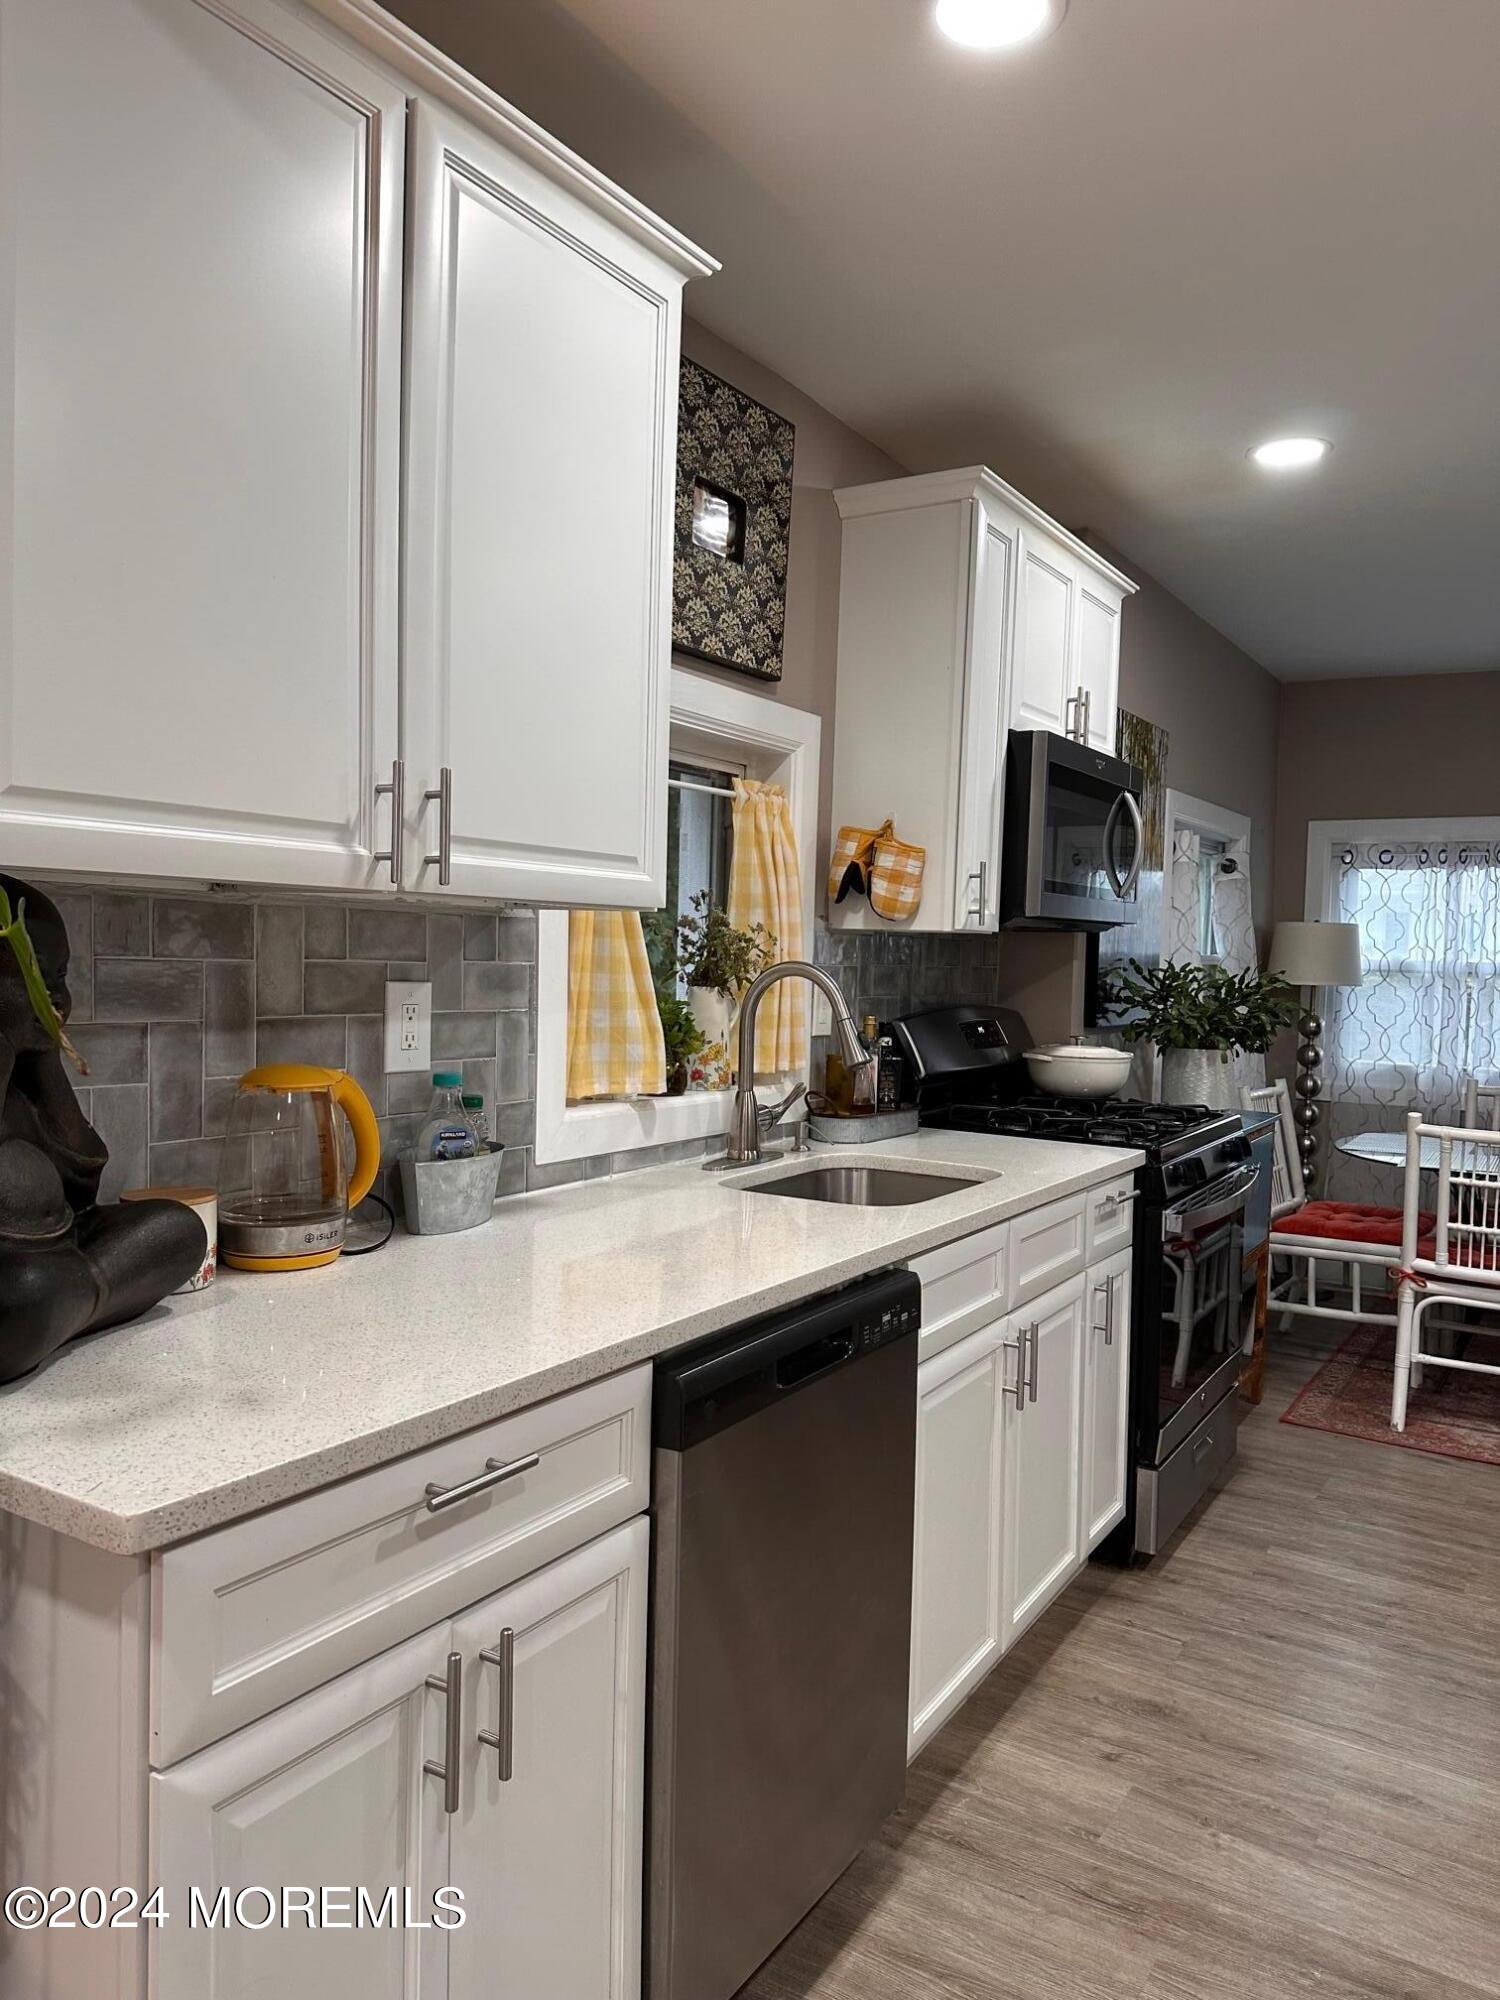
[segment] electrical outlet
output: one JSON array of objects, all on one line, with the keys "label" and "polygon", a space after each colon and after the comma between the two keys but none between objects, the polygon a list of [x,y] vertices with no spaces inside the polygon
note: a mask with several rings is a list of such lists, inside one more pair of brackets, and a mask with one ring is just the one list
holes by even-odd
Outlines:
[{"label": "electrical outlet", "polygon": [[429,982],[392,982],[386,984],[385,1037],[385,1069],[387,1073],[425,1071],[431,1066],[432,988]]},{"label": "electrical outlet", "polygon": [[814,988],[810,1032],[813,1037],[826,1037],[832,1034],[832,1012],[828,998],[820,989]]}]

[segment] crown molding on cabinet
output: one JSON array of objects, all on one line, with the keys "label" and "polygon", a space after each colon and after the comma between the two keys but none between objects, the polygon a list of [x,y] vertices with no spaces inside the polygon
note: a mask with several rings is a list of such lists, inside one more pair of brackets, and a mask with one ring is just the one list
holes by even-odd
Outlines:
[{"label": "crown molding on cabinet", "polygon": [[306,0],[306,4],[414,85],[490,133],[497,140],[565,184],[583,201],[655,253],[686,278],[709,276],[720,270],[720,262],[653,212],[462,67],[371,0]]},{"label": "crown molding on cabinet", "polygon": [[837,489],[834,496],[842,520],[929,505],[938,505],[985,495],[1001,501],[1022,518],[1045,531],[1084,564],[1128,595],[1137,593],[1139,586],[988,467],[976,466]]}]

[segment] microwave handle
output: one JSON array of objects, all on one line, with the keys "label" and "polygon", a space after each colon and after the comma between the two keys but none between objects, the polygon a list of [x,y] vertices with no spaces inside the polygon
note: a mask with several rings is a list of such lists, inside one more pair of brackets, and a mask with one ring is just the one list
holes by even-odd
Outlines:
[{"label": "microwave handle", "polygon": [[1133,792],[1127,790],[1121,793],[1121,799],[1133,822],[1135,837],[1133,861],[1120,894],[1126,899],[1133,896],[1138,886],[1143,865],[1145,844],[1145,829],[1143,815]]},{"label": "microwave handle", "polygon": [[1128,893],[1126,882],[1120,875],[1115,864],[1113,850],[1115,831],[1126,800],[1131,797],[1128,792],[1121,792],[1112,803],[1104,825],[1102,842],[1104,867],[1114,893],[1118,899],[1124,900]]}]

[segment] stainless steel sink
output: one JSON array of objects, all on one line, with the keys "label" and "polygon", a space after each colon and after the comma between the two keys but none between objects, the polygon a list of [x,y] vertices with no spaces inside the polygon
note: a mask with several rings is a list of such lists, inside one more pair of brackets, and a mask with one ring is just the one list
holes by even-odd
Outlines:
[{"label": "stainless steel sink", "polygon": [[820,1166],[755,1183],[741,1184],[744,1190],[810,1201],[857,1206],[902,1206],[925,1202],[978,1184],[986,1176],[960,1176],[916,1173],[900,1169],[850,1164]]}]

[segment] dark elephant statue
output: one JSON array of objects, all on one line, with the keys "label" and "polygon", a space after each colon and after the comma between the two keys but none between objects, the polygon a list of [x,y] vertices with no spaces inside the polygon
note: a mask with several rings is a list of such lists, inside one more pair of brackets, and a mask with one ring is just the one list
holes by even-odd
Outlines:
[{"label": "dark elephant statue", "polygon": [[[0,1383],[25,1375],[75,1336],[104,1330],[136,1317],[187,1280],[201,1264],[207,1249],[203,1224],[192,1210],[170,1199],[99,1206],[97,1198],[108,1150],[80,1111],[59,1050],[34,1009],[10,943],[0,941]],[[61,914],[44,892],[1,872],[0,883],[15,913],[24,902],[26,928],[53,1004],[64,1022],[72,1009],[67,983],[69,945]]]}]

